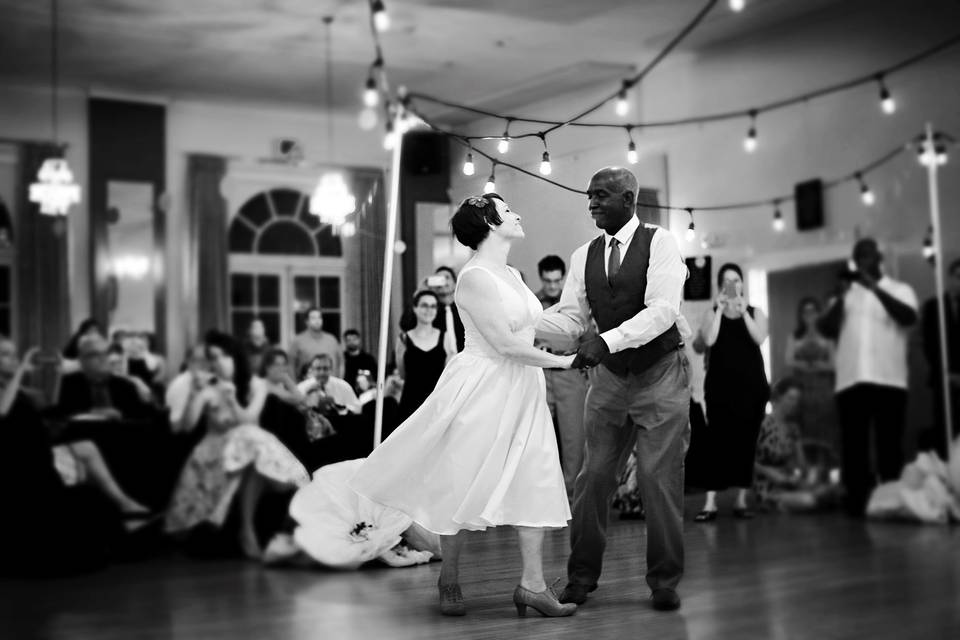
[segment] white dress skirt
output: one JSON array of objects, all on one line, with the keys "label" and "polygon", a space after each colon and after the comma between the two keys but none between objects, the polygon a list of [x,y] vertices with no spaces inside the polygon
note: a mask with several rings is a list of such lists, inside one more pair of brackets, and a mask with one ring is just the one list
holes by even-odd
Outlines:
[{"label": "white dress skirt", "polygon": [[[466,340],[464,351],[451,358],[431,395],[391,436],[375,449],[350,482],[351,489],[375,502],[400,510],[424,528],[436,534],[451,535],[463,530],[479,530],[502,525],[538,527],[565,527],[571,517],[553,425],[547,404],[543,371],[538,367],[524,365],[501,356],[480,336],[468,313],[462,313]],[[500,306],[514,333],[533,343],[535,326],[543,307],[528,288],[523,296],[493,272],[477,265],[468,265],[462,273],[479,268],[497,283]],[[519,273],[511,270],[520,283]]]}]

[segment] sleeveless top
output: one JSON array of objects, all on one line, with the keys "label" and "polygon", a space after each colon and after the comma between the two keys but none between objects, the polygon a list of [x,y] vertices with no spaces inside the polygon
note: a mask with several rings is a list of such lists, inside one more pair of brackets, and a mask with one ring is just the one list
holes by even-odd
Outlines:
[{"label": "sleeveless top", "polygon": [[[468,263],[459,275],[455,297],[459,298],[459,283],[464,274],[473,270],[482,270],[494,280],[500,295],[500,311],[505,317],[512,332],[533,344],[535,331],[535,325],[543,311],[541,303],[523,282],[516,269],[509,267],[510,272],[522,286],[524,290],[522,294],[505,281],[503,277],[482,266]],[[469,314],[461,314],[465,332],[464,354],[494,358],[502,358],[480,333]]]},{"label": "sleeveless top", "polygon": [[[746,387],[760,391],[768,387],[762,353],[759,346],[750,335],[743,317],[733,318],[723,315],[716,342],[709,350],[706,362],[707,373],[704,386],[708,389],[715,390]],[[754,317],[754,308],[748,305],[747,312]]]}]

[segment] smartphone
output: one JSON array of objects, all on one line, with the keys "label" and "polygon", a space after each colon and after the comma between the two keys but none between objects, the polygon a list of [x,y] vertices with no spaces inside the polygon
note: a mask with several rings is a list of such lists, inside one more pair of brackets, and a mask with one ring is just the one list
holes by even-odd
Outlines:
[{"label": "smartphone", "polygon": [[723,294],[728,298],[737,298],[737,290],[736,283],[731,281],[724,282],[723,290]]},{"label": "smartphone", "polygon": [[426,282],[428,287],[440,287],[445,285],[446,279],[441,275],[433,275],[428,277]]}]

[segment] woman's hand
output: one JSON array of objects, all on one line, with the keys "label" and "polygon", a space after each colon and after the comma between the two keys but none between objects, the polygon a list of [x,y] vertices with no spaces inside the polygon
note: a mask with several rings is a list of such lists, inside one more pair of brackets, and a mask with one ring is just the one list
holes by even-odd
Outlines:
[{"label": "woman's hand", "polygon": [[729,307],[735,312],[741,315],[745,314],[747,311],[747,303],[744,297],[740,296],[728,302]]},{"label": "woman's hand", "polygon": [[723,312],[727,308],[730,303],[730,299],[725,293],[720,293],[715,299],[715,303],[717,312]]},{"label": "woman's hand", "polygon": [[576,358],[576,354],[572,354],[567,356],[561,356],[561,363],[559,368],[566,369],[571,369],[572,365]]}]

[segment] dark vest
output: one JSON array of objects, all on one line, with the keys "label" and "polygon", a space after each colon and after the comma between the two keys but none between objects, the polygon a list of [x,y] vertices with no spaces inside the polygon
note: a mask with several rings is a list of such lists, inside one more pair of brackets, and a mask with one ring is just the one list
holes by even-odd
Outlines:
[{"label": "dark vest", "polygon": [[[646,308],[644,303],[651,242],[656,229],[641,224],[637,229],[611,285],[607,280],[604,257],[606,235],[601,235],[589,244],[585,268],[585,290],[592,314],[601,333],[617,327],[622,323]],[[637,348],[625,349],[604,359],[602,364],[615,374],[622,376],[629,372],[635,374],[644,371],[668,353],[683,345],[678,329],[675,324],[648,343]]]}]

